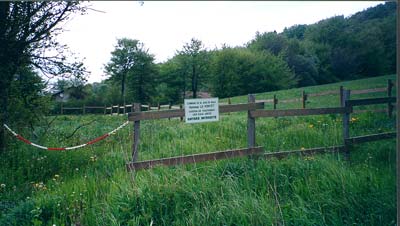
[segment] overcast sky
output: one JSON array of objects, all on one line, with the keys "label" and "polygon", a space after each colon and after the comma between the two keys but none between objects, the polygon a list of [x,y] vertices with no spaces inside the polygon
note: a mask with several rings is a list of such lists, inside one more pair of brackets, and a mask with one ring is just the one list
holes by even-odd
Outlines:
[{"label": "overcast sky", "polygon": [[59,36],[60,42],[68,45],[71,51],[81,58],[85,58],[84,62],[90,72],[89,82],[98,82],[106,78],[103,71],[105,65],[109,60],[118,38],[126,37],[141,40],[149,50],[155,56],[156,62],[163,62],[170,58],[186,43],[193,37],[201,40],[208,49],[219,48],[224,43],[230,46],[242,46],[253,38],[256,32],[283,31],[284,28],[297,24],[311,24],[323,19],[338,15],[349,16],[368,7],[375,6],[384,2],[361,1],[341,2],[326,1],[322,2],[312,1],[308,2],[232,1],[207,2],[203,1],[180,1],[176,2],[158,1],[144,2],[143,6],[137,1],[96,1],[91,3],[91,8],[104,12],[89,11],[87,15],[77,15],[63,27],[68,30]]}]

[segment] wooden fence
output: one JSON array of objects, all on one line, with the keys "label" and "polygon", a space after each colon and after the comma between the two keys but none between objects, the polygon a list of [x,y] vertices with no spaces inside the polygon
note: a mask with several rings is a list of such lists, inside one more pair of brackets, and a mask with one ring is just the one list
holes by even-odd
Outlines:
[{"label": "wooden fence", "polygon": [[[63,114],[67,111],[75,110],[75,112],[79,111],[83,114],[87,113],[91,109],[101,109],[103,114],[109,114],[114,115],[125,114],[133,112],[134,104],[128,104],[126,105],[112,105],[108,107],[106,106],[87,106],[83,105],[82,107],[64,107],[61,104],[60,113]],[[311,93],[307,94],[304,90],[301,93],[301,97],[297,98],[278,100],[275,94],[272,99],[257,100],[256,103],[273,103],[273,109],[277,109],[278,103],[289,103],[302,102],[302,108],[305,109],[308,101],[310,97],[318,97],[330,95],[340,95],[340,89],[338,90],[334,90],[326,91],[318,93]],[[363,94],[383,92],[387,92],[387,93],[390,98],[394,85],[391,80],[388,80],[387,87],[376,88],[357,90],[352,90],[352,94]],[[182,105],[174,105],[170,104],[164,105],[160,105],[160,102],[156,105],[146,104],[141,104],[141,109],[147,111],[159,111],[167,109],[182,109]],[[393,105],[388,103],[388,112],[393,112]],[[231,98],[228,98],[226,103],[220,103],[222,104],[231,105]],[[360,113],[365,112],[365,110],[358,110],[353,113]],[[377,112],[381,112],[383,110],[373,110]]]},{"label": "wooden fence", "polygon": [[[396,132],[374,134],[365,136],[353,137],[349,136],[350,113],[354,113],[353,107],[362,105],[383,104],[388,104],[388,115],[392,116],[392,105],[397,99],[391,96],[391,87],[389,84],[387,97],[381,98],[356,99],[350,100],[350,90],[345,90],[341,87],[339,90],[340,102],[340,107],[317,108],[309,109],[305,109],[305,103],[302,109],[276,110],[275,106],[273,110],[264,110],[264,101],[259,102],[255,100],[255,96],[251,94],[248,95],[248,103],[242,104],[220,105],[219,108],[220,113],[240,112],[247,111],[247,148],[182,156],[142,161],[137,161],[139,153],[140,131],[140,122],[143,120],[153,120],[158,119],[184,117],[185,113],[183,109],[175,109],[159,111],[153,111],[142,112],[140,103],[134,104],[135,111],[128,114],[128,119],[134,122],[133,142],[132,151],[132,161],[126,165],[128,171],[133,170],[148,169],[160,165],[172,165],[193,163],[251,155],[260,158],[282,158],[292,154],[303,155],[310,155],[319,153],[334,152],[343,152],[346,158],[349,158],[349,147],[354,144],[384,139],[395,138]],[[263,117],[282,117],[295,116],[322,115],[325,114],[341,114],[343,123],[343,144],[339,146],[310,148],[312,149],[265,153],[263,148],[256,145],[256,119]],[[352,91],[352,93],[359,93],[362,91]],[[305,95],[303,92],[303,101]],[[275,99],[271,102],[275,103]]]}]

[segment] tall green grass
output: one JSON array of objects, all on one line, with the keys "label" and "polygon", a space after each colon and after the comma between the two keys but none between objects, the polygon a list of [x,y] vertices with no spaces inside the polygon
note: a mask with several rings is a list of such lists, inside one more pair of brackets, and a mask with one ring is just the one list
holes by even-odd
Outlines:
[{"label": "tall green grass", "polygon": [[[127,173],[124,165],[130,160],[132,140],[132,124],[116,134],[99,143],[79,150],[67,152],[51,152],[39,150],[18,142],[12,143],[8,151],[0,154],[1,160],[0,183],[5,185],[0,188],[0,225],[192,225],[394,225],[396,213],[395,182],[395,140],[388,140],[352,146],[350,162],[345,161],[339,153],[307,157],[293,156],[283,160],[267,160],[242,158],[170,167],[159,167],[149,170]],[[185,124],[178,119],[147,121],[141,122],[141,139],[139,156],[140,160],[247,147],[246,131],[247,113],[233,113],[222,116],[220,122],[199,124]],[[341,116],[337,115],[272,118],[261,118],[256,120],[256,142],[268,152],[335,145],[342,144]],[[27,133],[23,135],[38,143],[48,146],[71,146],[85,142],[112,130],[127,119],[123,116],[109,116],[87,115],[83,116],[58,116],[50,129],[38,128],[36,137]],[[350,126],[351,136],[361,135],[394,130],[395,119],[389,119],[384,113],[364,113],[351,115],[354,119]],[[362,89],[385,86],[387,77],[394,79],[393,75],[344,83],[345,87]],[[310,106],[319,107],[331,106],[339,103],[336,95],[311,100]],[[307,88],[309,92],[318,92],[338,88],[339,83]],[[279,96],[289,99],[296,95],[299,90],[278,91]],[[69,139],[65,139],[81,124],[91,123],[80,129]],[[273,93],[257,94],[258,99],[265,99]],[[246,102],[246,97],[236,97],[233,102]],[[285,106],[279,104],[278,108],[291,108],[300,102]],[[385,94],[364,95],[371,97]]]}]

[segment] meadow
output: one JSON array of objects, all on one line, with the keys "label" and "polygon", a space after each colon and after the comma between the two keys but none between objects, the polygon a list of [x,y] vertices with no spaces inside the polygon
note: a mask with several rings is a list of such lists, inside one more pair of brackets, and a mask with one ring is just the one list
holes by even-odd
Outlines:
[{"label": "meadow", "polygon": [[[125,164],[131,160],[132,123],[116,134],[98,143],[78,150],[62,152],[40,150],[15,140],[11,143],[7,152],[0,154],[0,225],[395,225],[396,213],[396,139],[373,142],[351,147],[351,161],[346,161],[340,153],[302,157],[294,156],[281,160],[266,160],[250,158],[241,158],[171,167],[157,167],[153,169],[127,173]],[[247,124],[247,113],[223,114],[219,122],[196,124],[186,124],[178,119],[147,121],[142,121],[139,160],[143,160],[180,155],[243,148],[247,146],[246,128]],[[256,142],[268,152],[338,145],[342,144],[342,119],[340,115],[271,118],[259,118],[256,123]],[[56,147],[81,144],[112,130],[127,120],[127,116],[105,115],[62,115],[48,117],[54,121],[50,127],[44,125],[36,128],[35,133],[25,130],[18,132],[36,143]],[[351,114],[350,136],[364,135],[395,130],[395,117],[389,119],[385,113],[367,113]],[[372,78],[304,88],[308,94],[338,89],[341,84],[348,89],[363,89],[387,86],[387,79],[396,80],[395,75]],[[330,107],[339,106],[338,94],[308,99],[307,107]],[[270,99],[275,93],[279,99],[299,98],[303,88],[257,94],[256,99]],[[384,97],[385,93],[352,95],[351,98]],[[300,103],[278,104],[278,109],[300,108]],[[247,96],[231,97],[232,103],[247,103]],[[386,107],[384,105],[375,105],[356,109],[373,109]],[[78,126],[85,124],[82,128],[73,133]],[[265,108],[272,108],[271,104],[266,104]]]}]

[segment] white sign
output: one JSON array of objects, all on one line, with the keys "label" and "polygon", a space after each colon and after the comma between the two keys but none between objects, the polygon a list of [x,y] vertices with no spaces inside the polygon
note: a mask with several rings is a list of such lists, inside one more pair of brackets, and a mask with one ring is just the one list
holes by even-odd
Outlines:
[{"label": "white sign", "polygon": [[185,122],[188,123],[196,123],[207,122],[218,121],[219,119],[219,113],[218,98],[209,98],[205,99],[185,99],[184,101],[185,115]]}]

